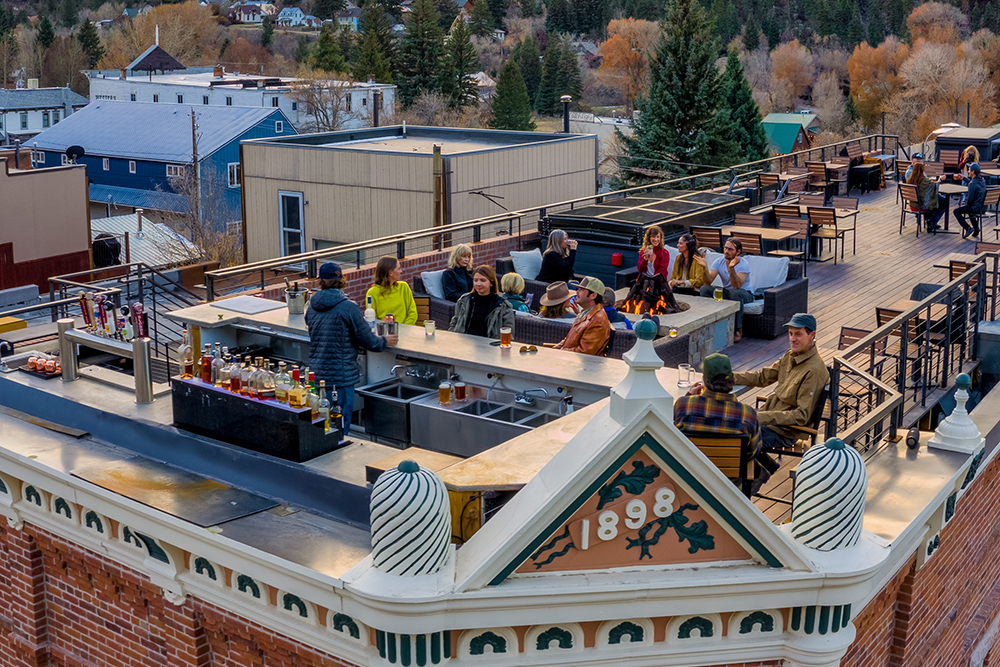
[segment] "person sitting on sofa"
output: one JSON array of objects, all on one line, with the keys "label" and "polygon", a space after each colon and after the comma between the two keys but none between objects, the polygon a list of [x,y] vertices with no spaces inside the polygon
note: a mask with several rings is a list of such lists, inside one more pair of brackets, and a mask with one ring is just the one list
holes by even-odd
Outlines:
[{"label": "person sitting on sofa", "polygon": [[677,242],[678,256],[674,263],[669,284],[675,294],[686,294],[698,296],[700,288],[705,284],[705,270],[703,265],[693,260],[695,255],[700,255],[695,238],[690,234],[683,234]]},{"label": "person sitting on sofa", "polygon": [[614,289],[606,286],[602,302],[604,306],[604,310],[613,329],[628,330],[632,330],[633,326],[630,320],[622,313],[616,309],[616,297]]},{"label": "person sitting on sofa", "polygon": [[522,292],[524,291],[525,285],[524,279],[517,272],[511,272],[504,275],[501,280],[501,290],[502,296],[508,300],[515,311],[522,312],[530,312],[530,308],[525,302]]},{"label": "person sitting on sofa", "polygon": [[394,257],[386,256],[381,258],[376,265],[374,277],[374,284],[367,292],[367,296],[371,298],[377,319],[384,319],[387,314],[393,315],[396,321],[404,324],[413,325],[417,322],[417,308],[409,285],[401,279],[401,263]]},{"label": "person sitting on sofa", "polygon": [[500,339],[500,328],[505,327],[511,328],[512,336],[515,319],[515,311],[508,300],[500,296],[494,271],[491,267],[482,264],[473,271],[473,290],[460,297],[456,304],[455,313],[450,323],[450,331],[496,339]]},{"label": "person sitting on sofa", "polygon": [[540,298],[541,309],[538,316],[548,319],[560,319],[575,320],[576,312],[571,306],[570,300],[575,296],[575,292],[570,290],[566,282],[560,281],[549,285],[546,289],[546,293]]},{"label": "person sitting on sofa", "polygon": [[602,304],[605,287],[600,280],[587,276],[576,285],[576,300],[575,307],[580,310],[566,337],[554,346],[557,349],[592,355],[602,355],[611,337],[611,326]]},{"label": "person sitting on sofa", "polygon": [[442,275],[442,291],[446,300],[456,302],[464,294],[471,292],[473,288],[473,277],[470,268],[473,260],[471,248],[465,244],[459,244],[453,248],[448,261],[448,267]]},{"label": "person sitting on sofa", "polygon": [[[740,240],[731,238],[726,241],[724,248],[724,255],[715,260],[705,278],[706,284],[701,287],[699,292],[700,296],[709,298],[713,297],[715,288],[711,284],[717,276],[721,278],[724,300],[736,301],[740,305],[735,317],[734,343],[740,342],[742,338],[742,324],[744,304],[752,303],[754,298],[750,290],[745,288],[750,287],[750,264],[742,255],[742,244]],[[693,259],[707,269],[707,262],[705,258],[695,255]]]},{"label": "person sitting on sofa", "polygon": [[653,276],[658,274],[662,275],[665,279],[669,279],[668,271],[670,259],[669,253],[666,249],[663,242],[664,236],[661,228],[657,226],[652,226],[646,229],[639,254],[638,267],[639,274]]},{"label": "person sitting on sofa", "polygon": [[543,254],[542,263],[536,280],[544,283],[569,282],[574,276],[573,270],[578,242],[570,239],[565,231],[557,229],[549,234],[547,247]]}]

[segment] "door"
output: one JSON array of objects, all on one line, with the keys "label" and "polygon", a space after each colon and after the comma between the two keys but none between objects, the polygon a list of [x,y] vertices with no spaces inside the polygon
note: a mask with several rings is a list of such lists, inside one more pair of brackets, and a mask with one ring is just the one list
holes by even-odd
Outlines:
[{"label": "door", "polygon": [[304,252],[303,198],[302,192],[295,192],[279,191],[279,207],[281,242],[281,250],[282,256],[296,255]]}]

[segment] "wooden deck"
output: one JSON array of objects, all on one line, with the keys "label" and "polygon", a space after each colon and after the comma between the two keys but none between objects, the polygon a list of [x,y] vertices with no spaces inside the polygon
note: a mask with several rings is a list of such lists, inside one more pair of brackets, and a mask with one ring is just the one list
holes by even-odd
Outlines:
[{"label": "wooden deck", "polygon": [[[861,197],[857,222],[857,253],[852,255],[852,234],[848,233],[844,259],[837,262],[810,263],[808,267],[809,289],[809,312],[816,316],[818,324],[817,345],[831,356],[838,346],[841,326],[871,330],[876,328],[875,308],[889,306],[902,299],[908,299],[914,286],[919,283],[945,284],[949,282],[947,269],[933,268],[934,264],[948,264],[943,259],[951,253],[974,253],[975,239],[963,240],[960,234],[916,235],[914,217],[908,215],[904,234],[899,234],[899,206],[896,202],[895,182],[890,181],[888,189]],[[768,365],[779,359],[787,349],[787,339],[780,337],[771,341],[748,338],[726,349],[735,370],[746,370]],[[762,495],[791,501],[792,483],[787,472],[796,468],[800,458],[785,456],[781,461],[782,467],[761,490]],[[775,523],[781,523],[791,517],[791,505],[756,497],[753,502]],[[983,240],[990,240],[994,235],[988,218]],[[952,214],[950,220],[951,230],[961,230]],[[751,392],[743,398],[749,403],[758,392]]]}]

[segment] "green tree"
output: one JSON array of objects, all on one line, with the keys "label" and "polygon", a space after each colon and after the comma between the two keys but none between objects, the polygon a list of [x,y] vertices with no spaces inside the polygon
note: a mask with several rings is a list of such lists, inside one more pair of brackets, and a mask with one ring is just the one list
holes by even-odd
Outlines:
[{"label": "green tree", "polygon": [[523,17],[528,18],[539,15],[541,13],[538,0],[518,0],[518,5],[521,11]]},{"label": "green tree", "polygon": [[0,38],[13,31],[16,25],[15,17],[11,9],[5,5],[0,5]]},{"label": "green tree", "polygon": [[773,11],[766,22],[765,20],[764,31],[767,38],[769,49],[773,50],[781,41],[781,36],[784,29],[783,23]]},{"label": "green tree", "polygon": [[309,61],[310,51],[310,46],[308,38],[306,35],[301,35],[297,41],[294,57],[295,61],[299,63],[305,63]]},{"label": "green tree", "polygon": [[76,24],[78,15],[76,3],[72,0],[64,0],[60,7],[60,22],[66,27],[71,28]]},{"label": "green tree", "polygon": [[860,118],[853,95],[848,92],[845,109],[845,115],[850,123],[856,123]]},{"label": "green tree", "polygon": [[273,42],[274,32],[274,26],[273,21],[270,15],[264,15],[260,40],[260,46],[268,50],[269,50]]},{"label": "green tree", "polygon": [[493,28],[493,18],[486,0],[475,0],[470,16],[470,28],[473,34],[481,37],[491,35]]},{"label": "green tree", "polygon": [[504,20],[506,16],[507,4],[506,0],[487,0],[488,7],[493,18],[493,26],[497,28],[502,28],[504,25]]},{"label": "green tree", "polygon": [[722,100],[723,89],[715,62],[718,47],[705,12],[698,0],[672,0],[669,7],[663,36],[652,58],[648,95],[637,104],[641,112],[633,127],[633,136],[618,135],[625,151],[619,163],[623,173],[619,180],[629,182],[641,181],[644,177],[631,169],[653,169],[659,171],[679,173],[692,173],[700,171],[685,164],[724,165],[732,162],[736,151],[729,138],[731,132],[728,109]]},{"label": "green tree", "polygon": [[854,5],[848,26],[846,42],[847,46],[852,49],[859,44],[865,39],[864,29],[863,29],[859,7]]},{"label": "green tree", "polygon": [[452,25],[459,14],[459,8],[456,4],[455,0],[434,0],[434,5],[439,14],[439,24],[442,30],[446,31],[450,30]]},{"label": "green tree", "polygon": [[461,108],[476,104],[479,98],[477,82],[473,76],[479,69],[479,61],[478,54],[471,41],[471,33],[465,21],[459,18],[455,20],[450,33],[444,44],[444,51],[440,68],[441,76],[438,89],[449,98],[452,107]]},{"label": "green tree", "polygon": [[393,69],[390,59],[385,53],[377,35],[374,31],[370,31],[362,37],[362,43],[357,56],[353,59],[354,63],[352,74],[355,79],[361,81],[371,80],[380,83],[391,84],[393,79]]},{"label": "green tree", "polygon": [[579,101],[582,87],[582,80],[576,57],[570,47],[568,38],[560,38],[555,35],[549,35],[543,63],[541,80],[536,94],[535,107],[539,114],[555,115],[561,112],[560,98],[564,95],[570,95],[574,101]]},{"label": "green tree", "polygon": [[[574,102],[579,102],[582,95],[582,76],[576,54],[572,49],[569,37],[560,40],[559,78],[560,86],[557,97],[564,95],[570,95]],[[561,111],[561,105],[558,110]]]},{"label": "green tree", "polygon": [[568,0],[551,0],[548,4],[548,13],[545,26],[546,31],[559,33],[566,32],[573,32],[575,27],[574,25],[572,8]]},{"label": "green tree", "polygon": [[335,31],[336,35],[338,47],[346,59],[352,60],[356,50],[356,43],[355,34],[349,26],[345,25],[340,27]]},{"label": "green tree", "polygon": [[51,46],[55,39],[54,27],[47,16],[43,16],[39,24],[37,36],[38,43],[42,45],[43,49],[47,49]]},{"label": "green tree", "polygon": [[[710,14],[716,25],[721,39],[724,43],[728,43],[732,38],[740,32],[740,23],[737,11],[733,0],[713,0]],[[659,20],[657,16],[650,20]]]},{"label": "green tree", "polygon": [[760,29],[754,14],[751,13],[748,19],[744,30],[742,42],[745,51],[750,52],[756,51],[759,47],[760,43]]},{"label": "green tree", "polygon": [[94,69],[105,53],[105,48],[104,48],[93,24],[88,18],[84,22],[77,33],[77,37],[84,51],[88,56],[90,67]]},{"label": "green tree", "polygon": [[332,19],[337,12],[344,8],[345,4],[344,0],[315,0],[312,13],[317,17],[321,19]]},{"label": "green tree", "polygon": [[541,56],[538,44],[532,35],[528,35],[514,50],[512,56],[517,62],[522,76],[527,89],[529,100],[534,100],[542,78],[542,71]]},{"label": "green tree", "polygon": [[738,151],[740,160],[746,162],[764,159],[769,155],[767,137],[763,127],[759,108],[752,95],[752,91],[746,79],[742,65],[735,51],[729,51],[726,68],[721,80],[722,98],[728,105],[731,134],[728,138]]},{"label": "green tree", "polygon": [[878,47],[884,40],[884,26],[882,16],[881,8],[876,6],[872,8],[869,21],[867,41],[871,47]]},{"label": "green tree", "polygon": [[501,130],[533,131],[536,127],[531,115],[531,106],[527,89],[516,59],[511,59],[504,64],[499,74],[496,91],[491,103],[491,118],[489,122],[489,127]]},{"label": "green tree", "polygon": [[338,47],[334,27],[328,24],[323,27],[312,54],[312,62],[314,67],[329,72],[338,72],[343,73],[347,72],[347,65],[343,55]]},{"label": "green tree", "polygon": [[438,23],[438,15],[431,0],[415,0],[411,6],[412,10],[408,17],[402,41],[400,57],[400,76],[398,82],[398,93],[403,107],[409,107],[420,94],[435,91],[443,44],[443,33]]},{"label": "green tree", "polygon": [[220,47],[220,51],[219,53],[220,59],[231,44],[230,38],[226,37]]}]

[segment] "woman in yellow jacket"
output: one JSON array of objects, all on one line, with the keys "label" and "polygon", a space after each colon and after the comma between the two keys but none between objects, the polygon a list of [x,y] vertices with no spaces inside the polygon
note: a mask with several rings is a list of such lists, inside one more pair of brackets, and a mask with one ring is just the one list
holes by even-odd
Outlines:
[{"label": "woman in yellow jacket", "polygon": [[372,298],[372,306],[378,319],[384,319],[385,315],[392,314],[397,322],[412,325],[416,324],[417,318],[417,308],[409,285],[401,280],[401,269],[399,261],[393,257],[387,256],[381,258],[377,263],[374,276],[374,285],[368,290],[367,296]]},{"label": "woman in yellow jacket", "polygon": [[683,234],[677,242],[677,246],[679,254],[674,263],[669,284],[675,293],[698,295],[700,287],[705,283],[705,267],[694,259],[699,253],[695,238],[689,234]]}]

